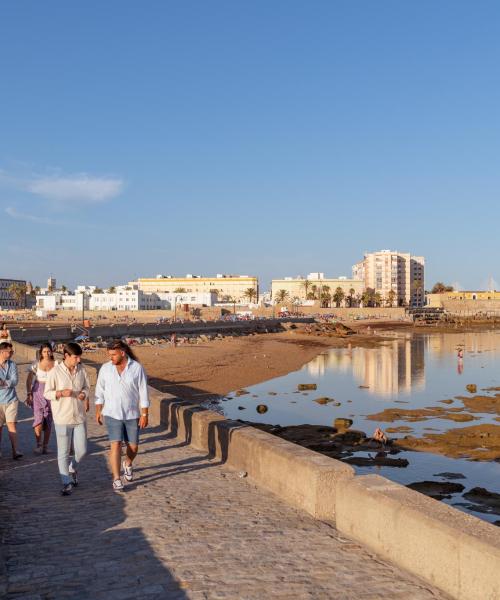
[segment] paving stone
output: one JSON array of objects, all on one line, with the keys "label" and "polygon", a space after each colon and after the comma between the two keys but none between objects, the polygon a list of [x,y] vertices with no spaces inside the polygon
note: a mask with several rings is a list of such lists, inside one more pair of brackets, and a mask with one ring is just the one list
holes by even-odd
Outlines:
[{"label": "paving stone", "polygon": [[[6,600],[119,599],[220,600],[322,600],[326,599],[351,600],[399,599],[410,600],[443,600],[447,597],[427,584],[374,556],[359,544],[346,538],[331,527],[295,510],[214,460],[171,438],[160,428],[150,428],[142,435],[140,453],[136,461],[135,481],[126,485],[125,493],[113,493],[107,461],[107,442],[104,430],[88,415],[89,452],[80,469],[80,484],[69,498],[60,496],[54,438],[51,443],[53,454],[39,457],[32,454],[33,438],[29,409],[22,407],[19,426],[21,447],[26,457],[17,463],[9,459],[7,434],[2,441],[4,458],[0,459],[0,535],[5,565],[3,583],[0,576],[0,591]],[[24,398],[25,382],[21,378],[20,393]]]}]

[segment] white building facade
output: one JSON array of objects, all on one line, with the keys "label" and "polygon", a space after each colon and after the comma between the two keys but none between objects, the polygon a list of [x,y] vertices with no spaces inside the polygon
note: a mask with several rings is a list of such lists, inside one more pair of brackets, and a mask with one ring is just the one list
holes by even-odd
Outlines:
[{"label": "white building facade", "polygon": [[89,306],[89,299],[88,295],[82,294],[66,294],[59,292],[51,293],[39,295],[36,296],[36,309],[39,309],[47,311],[66,310],[78,310],[76,311],[88,310]]}]

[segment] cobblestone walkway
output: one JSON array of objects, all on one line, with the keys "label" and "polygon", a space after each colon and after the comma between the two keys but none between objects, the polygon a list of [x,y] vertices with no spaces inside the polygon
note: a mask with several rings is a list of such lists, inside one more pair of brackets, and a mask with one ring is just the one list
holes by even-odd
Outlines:
[{"label": "cobblestone walkway", "polygon": [[107,444],[104,431],[89,417],[89,453],[80,471],[81,483],[70,497],[60,497],[56,454],[39,457],[32,455],[33,442],[30,411],[24,406],[20,423],[21,445],[26,457],[17,463],[11,460],[5,431],[2,443],[4,458],[0,459],[0,531],[6,571],[0,597],[28,600],[59,599],[125,600],[130,598],[153,599],[252,599],[421,600],[444,599],[445,595],[378,559],[357,544],[342,537],[335,529],[285,505],[234,472],[168,437],[158,428],[151,428],[143,435],[140,455],[137,460],[136,479],[122,494],[113,492],[106,462]]}]

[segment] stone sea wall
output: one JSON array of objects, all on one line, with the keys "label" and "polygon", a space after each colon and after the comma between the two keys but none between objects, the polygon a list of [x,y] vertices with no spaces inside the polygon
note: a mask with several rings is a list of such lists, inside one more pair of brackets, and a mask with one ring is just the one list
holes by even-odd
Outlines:
[{"label": "stone sea wall", "polygon": [[239,422],[226,419],[219,414],[152,391],[152,419],[162,424],[181,441],[219,458],[234,469],[244,471],[254,483],[272,492],[293,506],[306,511],[314,517],[332,523],[340,531],[364,544],[382,557],[426,580],[458,600],[498,600],[500,596],[500,529],[490,524],[378,475],[355,476],[353,469],[344,463],[321,455]]}]

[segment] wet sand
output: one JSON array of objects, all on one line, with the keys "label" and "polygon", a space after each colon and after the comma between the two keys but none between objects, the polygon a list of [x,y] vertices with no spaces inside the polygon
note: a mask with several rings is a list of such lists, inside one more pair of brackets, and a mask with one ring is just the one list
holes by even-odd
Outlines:
[{"label": "wet sand", "polygon": [[[175,348],[155,346],[134,346],[133,350],[143,365],[148,375],[150,385],[158,389],[188,400],[198,402],[271,379],[299,369],[319,354],[332,347],[344,347],[349,343],[353,345],[375,345],[388,339],[369,335],[352,335],[347,338],[340,336],[323,337],[305,334],[297,331],[287,331],[274,334],[259,334],[209,341],[194,345],[179,345]],[[85,354],[85,358],[94,362],[101,363],[107,360],[106,350],[100,350]]]}]

